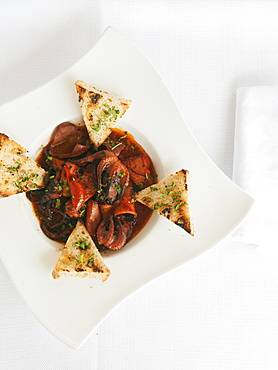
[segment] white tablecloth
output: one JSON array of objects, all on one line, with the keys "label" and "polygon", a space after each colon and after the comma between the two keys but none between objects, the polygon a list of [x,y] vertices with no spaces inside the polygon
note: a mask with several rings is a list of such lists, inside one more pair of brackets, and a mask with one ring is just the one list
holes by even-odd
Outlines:
[{"label": "white tablecloth", "polygon": [[[211,158],[228,176],[232,176],[235,103],[236,88],[243,86],[278,84],[278,1],[231,1],[141,0],[68,1],[1,0],[0,7],[0,104],[7,102],[43,84],[70,66],[90,49],[107,26],[111,25],[136,44],[152,62],[168,86],[194,135]],[[53,337],[37,320],[21,300],[2,264],[0,262],[0,369],[52,369],[143,370],[147,369],[234,370],[276,370],[278,366],[278,255],[263,255],[252,246],[233,242],[229,238],[204,255],[179,269],[164,276],[140,290],[117,307],[78,351],[70,349]],[[11,112],[19,118],[21,112]]]}]

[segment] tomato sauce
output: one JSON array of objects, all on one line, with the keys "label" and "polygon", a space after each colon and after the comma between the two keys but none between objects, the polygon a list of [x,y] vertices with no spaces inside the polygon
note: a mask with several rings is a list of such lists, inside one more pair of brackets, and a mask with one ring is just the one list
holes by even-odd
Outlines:
[{"label": "tomato sauce", "polygon": [[85,125],[74,125],[68,121],[57,126],[53,133],[49,142],[42,150],[36,160],[47,172],[45,180],[45,188],[28,192],[27,197],[31,201],[42,230],[48,238],[64,244],[78,221],[82,221],[91,235],[99,250],[109,249],[114,250],[120,249],[130,240],[141,231],[148,221],[152,213],[149,208],[134,200],[134,194],[144,188],[157,182],[157,176],[151,158],[129,132],[118,129],[113,129],[110,135],[99,148],[94,148],[89,139]]}]

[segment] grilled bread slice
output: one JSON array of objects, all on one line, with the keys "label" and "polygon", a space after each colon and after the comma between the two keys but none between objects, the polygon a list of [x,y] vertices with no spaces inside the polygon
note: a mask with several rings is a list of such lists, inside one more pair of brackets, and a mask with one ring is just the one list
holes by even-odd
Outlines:
[{"label": "grilled bread slice", "polygon": [[33,160],[22,154],[27,152],[27,150],[15,141],[9,139],[7,135],[0,133],[0,196],[7,197],[19,193],[40,188],[44,186],[44,178],[47,172],[42,168]]},{"label": "grilled bread slice", "polygon": [[53,278],[56,279],[63,277],[74,277],[96,279],[101,280],[103,283],[110,275],[110,270],[106,265],[103,260],[89,233],[81,221],[78,221],[76,226],[70,235],[60,257],[59,258],[52,273]]},{"label": "grilled bread slice", "polygon": [[116,122],[122,117],[131,104],[131,100],[120,98],[106,92],[99,90],[80,80],[75,82],[76,90],[78,94],[78,99],[80,103],[83,117],[90,138],[95,147],[99,147],[111,133],[111,129],[115,126]]},{"label": "grilled bread slice", "polygon": [[188,183],[189,171],[183,169],[173,174],[172,174],[161,180],[157,183],[146,188],[140,191],[135,195],[135,199],[161,215],[165,217],[188,232],[189,234],[194,235],[188,200]]}]

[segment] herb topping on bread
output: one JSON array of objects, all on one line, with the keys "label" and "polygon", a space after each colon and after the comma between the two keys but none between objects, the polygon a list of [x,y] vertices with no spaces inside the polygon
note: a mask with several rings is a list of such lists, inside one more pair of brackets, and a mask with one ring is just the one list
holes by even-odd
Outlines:
[{"label": "herb topping on bread", "polygon": [[89,134],[90,139],[96,148],[100,146],[110,134],[117,121],[122,117],[131,104],[131,100],[117,97],[104,91],[98,90],[94,87],[82,81],[79,80],[75,82],[76,90],[78,94],[78,99],[81,104],[82,115]]},{"label": "herb topping on bread", "polygon": [[39,166],[35,161],[22,154],[28,151],[15,141],[9,139],[7,135],[0,133],[0,196],[7,197],[19,193],[40,188],[44,186],[44,178],[46,173],[44,169]]},{"label": "herb topping on bread", "polygon": [[59,258],[52,273],[53,278],[55,279],[63,277],[73,277],[97,279],[103,282],[110,276],[110,271],[104,262],[100,253],[99,252],[87,230],[81,221],[78,221],[76,226],[73,230],[69,237],[60,257]]},{"label": "herb topping on bread", "polygon": [[135,199],[148,207],[157,213],[165,217],[188,232],[189,234],[194,235],[193,227],[189,209],[188,196],[188,183],[189,171],[183,169],[173,174],[170,175],[157,183],[150,186],[142,190],[135,195]]}]

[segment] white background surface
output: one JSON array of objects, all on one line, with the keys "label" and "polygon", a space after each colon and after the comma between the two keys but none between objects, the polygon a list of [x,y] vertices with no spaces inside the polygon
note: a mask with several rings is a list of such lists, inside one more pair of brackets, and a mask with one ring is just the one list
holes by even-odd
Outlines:
[{"label": "white background surface", "polygon": [[[236,88],[243,86],[278,84],[278,1],[126,1],[54,1],[11,1],[1,0],[0,5],[0,105],[42,85],[70,66],[92,47],[106,27],[111,25],[136,44],[153,63],[172,93],[185,119],[196,138],[215,163],[230,177],[232,173],[235,102]],[[148,285],[121,304],[91,336],[78,352],[70,349],[56,339],[40,325],[18,295],[4,268],[0,263],[0,369],[87,369],[107,370],[154,369],[208,369],[212,370],[261,369],[273,370],[278,368],[278,255],[262,254],[252,246],[234,243],[229,238],[201,257]],[[11,112],[12,117],[20,120],[20,112]]]}]

